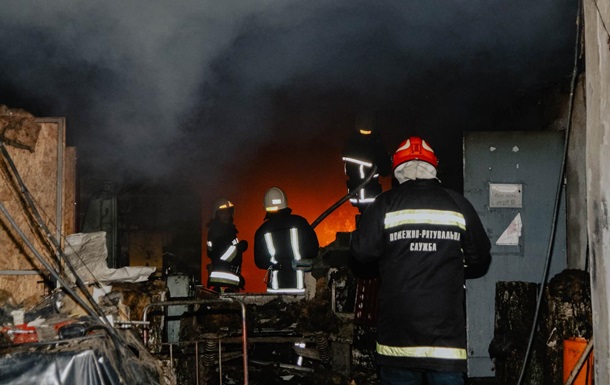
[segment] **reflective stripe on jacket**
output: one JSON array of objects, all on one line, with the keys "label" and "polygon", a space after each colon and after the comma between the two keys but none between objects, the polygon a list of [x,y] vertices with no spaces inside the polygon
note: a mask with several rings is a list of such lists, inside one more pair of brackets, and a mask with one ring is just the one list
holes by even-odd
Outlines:
[{"label": "reflective stripe on jacket", "polygon": [[464,264],[487,266],[490,261],[490,242],[476,211],[462,195],[445,188],[435,179],[408,181],[380,195],[361,217],[358,229],[352,233],[350,245],[352,255],[362,263],[378,262],[380,275],[379,308],[377,330],[377,362],[382,365],[402,366],[414,369],[450,371],[466,371],[466,339],[464,305]]},{"label": "reflective stripe on jacket", "polygon": [[293,262],[308,259],[312,259],[317,256],[319,249],[318,239],[316,234],[305,218],[291,213],[291,209],[287,208],[277,212],[268,214],[268,218],[256,231],[254,241],[254,256],[256,266],[262,269],[269,269],[267,281],[267,293],[304,293],[305,289],[303,272],[293,268]]},{"label": "reflective stripe on jacket", "polygon": [[218,219],[214,219],[209,224],[207,247],[207,254],[211,261],[208,278],[208,287],[213,286],[221,286],[238,287],[242,283],[240,274],[242,262],[242,252],[238,246],[237,229],[233,224],[224,223]]}]

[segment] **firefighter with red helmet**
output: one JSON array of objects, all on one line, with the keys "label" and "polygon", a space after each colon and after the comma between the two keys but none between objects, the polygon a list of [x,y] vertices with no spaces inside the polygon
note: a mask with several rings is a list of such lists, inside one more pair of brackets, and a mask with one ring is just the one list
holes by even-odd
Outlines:
[{"label": "firefighter with red helmet", "polygon": [[491,260],[490,252],[491,244],[479,217],[472,205],[463,195],[442,186],[437,177],[438,159],[429,144],[420,137],[410,137],[401,143],[393,157],[394,176],[399,184],[378,196],[361,218],[359,228],[352,233],[350,244],[351,254],[360,262],[378,264],[380,279],[377,326],[376,361],[380,367],[381,385],[401,383],[418,384],[464,384],[464,374],[467,368],[466,331],[464,304],[464,281],[466,277],[466,265],[484,274]]},{"label": "firefighter with red helmet", "polygon": [[[375,198],[378,195],[382,192],[382,187],[379,180],[379,176],[388,176],[391,171],[391,157],[386,150],[381,140],[379,132],[373,125],[370,117],[365,115],[358,120],[353,133],[346,142],[342,150],[342,159],[344,163],[344,171],[347,178],[347,182],[348,193],[354,193],[349,202],[362,213]],[[367,178],[372,171],[374,166],[377,168],[375,173],[368,183],[355,192],[355,191]]]},{"label": "firefighter with red helmet", "polygon": [[248,242],[243,240],[238,240],[237,235],[238,231],[234,223],[234,206],[232,202],[225,198],[221,197],[214,200],[212,204],[212,218],[208,224],[207,247],[207,254],[211,261],[208,267],[208,278],[207,287],[219,292],[234,292],[244,288],[245,282],[241,275],[242,253],[248,249]]},{"label": "firefighter with red helmet", "polygon": [[255,231],[254,248],[255,265],[259,268],[269,270],[266,277],[268,293],[285,294],[305,294],[305,273],[311,271],[313,264],[313,259],[318,255],[319,245],[316,233],[306,219],[301,216],[292,214],[292,210],[288,207],[286,195],[279,187],[271,187],[264,196],[264,205],[266,214],[264,223]]}]

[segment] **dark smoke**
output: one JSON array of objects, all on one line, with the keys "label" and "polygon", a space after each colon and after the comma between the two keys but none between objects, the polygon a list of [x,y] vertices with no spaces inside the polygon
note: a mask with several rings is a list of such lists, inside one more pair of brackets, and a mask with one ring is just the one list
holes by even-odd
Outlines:
[{"label": "dark smoke", "polygon": [[270,143],[317,143],[325,131],[340,131],[335,137],[346,136],[358,113],[373,110],[390,149],[408,134],[417,133],[427,137],[449,153],[449,146],[460,146],[461,131],[492,128],[492,113],[520,93],[566,79],[571,73],[577,3],[571,0],[369,1],[296,2],[292,1],[182,1],[178,2],[57,0],[53,1],[16,0],[3,2],[0,11],[0,102],[14,108],[23,108],[38,116],[66,116],[69,144],[77,147],[80,161],[89,173],[109,174],[120,180],[130,177],[159,181],[171,179],[209,186],[222,179],[225,168],[247,160]]}]

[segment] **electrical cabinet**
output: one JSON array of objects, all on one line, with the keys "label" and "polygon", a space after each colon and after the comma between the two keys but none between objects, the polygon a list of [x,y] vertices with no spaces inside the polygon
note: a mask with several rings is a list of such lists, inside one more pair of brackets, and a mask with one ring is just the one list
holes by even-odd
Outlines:
[{"label": "electrical cabinet", "polygon": [[[566,268],[566,222],[564,193],[559,199],[557,192],[561,181],[561,192],[564,188],[560,176],[563,157],[564,133],[555,131],[516,131],[512,132],[466,132],[463,139],[464,159],[464,194],[474,206],[480,216],[492,244],[492,263],[486,275],[466,282],[466,297],[469,377],[493,377],[493,366],[488,353],[489,344],[494,336],[495,283],[503,281],[519,281],[541,283],[547,262],[548,249],[552,249],[548,273],[549,279]],[[556,201],[559,208],[555,227],[553,217]]]},{"label": "electrical cabinet", "polygon": [[[177,275],[171,275],[166,278],[167,286],[169,293],[170,300],[181,300],[190,299],[192,296],[193,282],[192,277],[185,275],[179,274]],[[166,311],[167,319],[167,343],[178,343],[180,339],[180,326],[182,315],[189,311],[189,305],[173,305],[167,307]]]}]

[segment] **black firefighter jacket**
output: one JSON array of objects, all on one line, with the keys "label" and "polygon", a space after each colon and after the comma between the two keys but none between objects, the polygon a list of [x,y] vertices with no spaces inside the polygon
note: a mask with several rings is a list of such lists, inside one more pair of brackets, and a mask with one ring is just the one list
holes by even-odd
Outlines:
[{"label": "black firefighter jacket", "polygon": [[262,269],[268,269],[267,284],[267,293],[301,294],[305,292],[304,272],[311,268],[311,265],[319,250],[319,245],[316,233],[305,218],[291,213],[291,208],[286,208],[274,213],[268,213],[265,222],[256,230],[254,242],[254,256],[256,266]]},{"label": "black firefighter jacket", "polygon": [[238,232],[235,225],[224,223],[217,219],[213,219],[209,224],[207,248],[207,254],[211,261],[209,268],[208,287],[231,287],[236,288],[242,286],[244,282],[241,276],[242,254],[247,248],[247,243],[244,241],[239,241],[237,237]]},{"label": "black firefighter jacket", "polygon": [[408,181],[381,194],[362,216],[358,229],[352,233],[350,245],[353,256],[360,262],[378,262],[380,281],[377,348],[377,362],[382,365],[399,366],[413,369],[447,371],[466,371],[466,332],[464,308],[464,291],[465,265],[486,270],[491,260],[489,239],[475,210],[465,197],[442,186],[437,179]]},{"label": "black firefighter jacket", "polygon": [[378,176],[386,176],[390,174],[392,167],[391,156],[388,154],[379,138],[375,136],[366,136],[355,132],[347,141],[342,150],[342,156],[344,163],[345,174],[348,178],[347,183],[348,192],[352,192],[364,181],[371,171],[373,166],[377,167],[376,176],[371,179],[350,201],[353,205],[365,209],[383,189],[379,181]]}]

